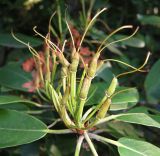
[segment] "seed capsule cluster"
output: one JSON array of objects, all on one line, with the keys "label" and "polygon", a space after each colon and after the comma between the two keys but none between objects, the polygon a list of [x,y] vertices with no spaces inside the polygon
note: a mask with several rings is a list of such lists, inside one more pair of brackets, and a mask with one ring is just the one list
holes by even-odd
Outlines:
[{"label": "seed capsule cluster", "polygon": [[[132,35],[110,43],[105,43],[109,38],[117,32],[124,29],[133,28],[129,25],[121,27],[114,31],[103,40],[97,51],[92,58],[89,64],[85,64],[83,73],[81,75],[79,84],[77,81],[77,73],[80,62],[81,59],[84,64],[79,52],[81,48],[81,45],[88,30],[95,20],[99,14],[107,9],[102,9],[91,19],[86,28],[80,42],[79,47],[76,48],[74,42],[74,37],[72,34],[68,23],[66,22],[68,28],[73,42],[73,47],[70,59],[65,56],[65,46],[66,40],[65,40],[61,49],[55,44],[51,42],[48,34],[46,38],[38,32],[37,32],[36,28],[33,29],[37,34],[45,39],[46,49],[45,54],[45,58],[43,63],[45,66],[45,73],[41,72],[43,71],[42,63],[40,59],[39,54],[30,45],[23,42],[18,39],[13,35],[15,39],[28,46],[30,50],[34,57],[37,66],[37,70],[39,75],[39,79],[38,79],[37,84],[42,84],[43,87],[37,90],[39,94],[44,100],[52,102],[57,112],[63,121],[66,126],[71,129],[76,129],[77,132],[83,130],[89,129],[95,126],[97,122],[105,117],[107,113],[112,102],[112,98],[115,93],[118,82],[117,77],[128,74],[133,73],[142,69],[146,63],[149,57],[148,54],[144,63],[141,67],[137,68],[134,67],[125,63],[123,64],[135,70],[127,72],[121,74],[113,78],[108,88],[107,88],[104,96],[101,100],[94,108],[90,108],[88,111],[84,112],[84,108],[87,100],[92,81],[96,75],[96,72],[100,69],[104,62],[103,60],[99,60],[101,52],[108,46],[112,44],[117,42],[126,40],[133,36],[137,32],[137,28]],[[116,60],[112,59],[112,61],[118,62],[122,63],[121,61]],[[58,82],[55,80],[58,79]]]}]

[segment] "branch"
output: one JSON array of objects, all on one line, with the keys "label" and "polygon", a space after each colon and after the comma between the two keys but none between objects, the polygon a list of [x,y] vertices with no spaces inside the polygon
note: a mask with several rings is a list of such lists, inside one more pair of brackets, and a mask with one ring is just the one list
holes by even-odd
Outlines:
[{"label": "branch", "polygon": [[50,129],[47,129],[43,131],[46,132],[50,134],[63,134],[74,133],[72,130],[68,129],[54,130]]},{"label": "branch", "polygon": [[93,156],[98,156],[98,154],[93,144],[86,131],[84,132],[84,136],[93,154]]},{"label": "branch", "polygon": [[79,156],[81,147],[84,137],[83,135],[79,137],[77,143],[76,147],[75,154],[74,156]]}]

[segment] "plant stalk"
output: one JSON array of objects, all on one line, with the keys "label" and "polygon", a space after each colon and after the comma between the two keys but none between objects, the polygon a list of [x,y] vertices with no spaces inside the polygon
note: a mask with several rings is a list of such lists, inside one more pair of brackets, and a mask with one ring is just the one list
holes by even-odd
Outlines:
[{"label": "plant stalk", "polygon": [[76,147],[75,154],[74,156],[79,156],[81,147],[83,142],[84,136],[83,135],[79,137],[77,143]]},{"label": "plant stalk", "polygon": [[123,145],[117,141],[112,140],[98,135],[91,133],[87,134],[92,138],[103,143],[105,143],[103,142],[109,143],[118,147],[119,147],[122,146],[120,147],[125,146]]},{"label": "plant stalk", "polygon": [[48,129],[43,131],[46,132],[50,134],[64,134],[75,133],[70,129],[66,129],[56,130]]},{"label": "plant stalk", "polygon": [[88,135],[88,134],[85,130],[84,135],[84,136],[93,154],[93,156],[98,156],[98,154],[89,136]]}]

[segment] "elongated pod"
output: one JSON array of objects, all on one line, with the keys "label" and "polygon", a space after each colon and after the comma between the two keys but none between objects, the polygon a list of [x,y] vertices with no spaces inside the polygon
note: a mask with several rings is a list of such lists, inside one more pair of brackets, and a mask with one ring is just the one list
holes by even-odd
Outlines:
[{"label": "elongated pod", "polygon": [[107,95],[108,97],[112,96],[115,91],[116,88],[118,84],[118,81],[116,77],[115,76],[112,80],[110,85],[107,91]]},{"label": "elongated pod", "polygon": [[101,119],[104,118],[109,108],[111,103],[111,99],[109,98],[107,98],[99,110],[96,116],[97,119]]}]

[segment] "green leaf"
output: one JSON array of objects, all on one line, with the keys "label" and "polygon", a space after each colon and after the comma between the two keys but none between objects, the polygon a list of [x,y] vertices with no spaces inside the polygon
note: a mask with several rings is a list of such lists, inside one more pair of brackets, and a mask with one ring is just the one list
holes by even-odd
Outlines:
[{"label": "green leaf", "polygon": [[105,35],[103,31],[96,29],[98,28],[93,27],[90,31],[90,36],[91,34],[92,39],[97,40],[101,39],[104,40],[106,36]]},{"label": "green leaf", "polygon": [[7,104],[0,104],[0,108],[3,109],[7,109],[21,111],[29,113],[30,110],[29,107],[26,107],[28,106],[22,103],[9,103]]},{"label": "green leaf", "polygon": [[23,102],[26,101],[26,100],[19,97],[19,96],[5,95],[0,95],[0,105],[8,104],[13,103]]},{"label": "green leaf", "polygon": [[[36,107],[41,107],[41,104],[35,102],[25,99],[22,98],[18,96],[6,95],[0,95],[0,106],[3,105],[11,105],[21,103],[20,105],[22,105],[22,102],[24,104],[38,106]],[[9,106],[8,108],[10,108]],[[12,109],[12,106],[11,107]]]},{"label": "green leaf", "polygon": [[132,123],[137,124],[148,126],[160,128],[160,123],[155,120],[150,116],[148,114],[142,113],[124,113],[126,114],[121,114],[117,115],[116,119],[120,121]]},{"label": "green leaf", "polygon": [[[0,45],[3,46],[11,47],[16,48],[27,48],[27,46],[17,41],[13,38],[11,34],[5,33],[1,33],[0,36]],[[16,36],[21,40],[24,42],[29,43],[32,47],[36,47],[42,45],[43,42],[41,40],[34,37],[31,37],[23,34],[17,33]]]},{"label": "green leaf", "polygon": [[152,15],[145,15],[147,16],[143,15],[138,15],[138,19],[142,24],[147,25],[155,26],[160,28],[160,16]]},{"label": "green leaf", "polygon": [[0,109],[0,135],[1,133],[0,142],[0,148],[4,148],[14,146],[25,144],[32,142],[41,138],[45,136],[46,134],[47,127],[44,123],[37,119],[29,115],[19,112],[12,110],[8,110]]},{"label": "green leaf", "polygon": [[120,156],[159,156],[160,154],[160,149],[157,147],[147,142],[133,139],[125,138],[120,138],[118,141],[118,143],[120,143],[118,147],[118,150],[120,154]]},{"label": "green leaf", "polygon": [[101,68],[97,71],[96,76],[97,77],[98,77],[102,78],[105,82],[110,83],[114,76],[113,74],[108,67],[109,66],[108,63],[104,63],[106,64],[103,64]]},{"label": "green leaf", "polygon": [[[135,88],[129,88],[129,90],[127,90],[116,95],[112,98],[112,102],[110,110],[119,110],[126,109],[132,107],[137,103],[139,99],[139,95],[137,89]],[[121,89],[119,89],[119,91],[122,90],[127,88],[121,87]]]},{"label": "green leaf", "polygon": [[[122,44],[127,46],[139,48],[143,48],[145,46],[145,42],[143,40],[136,37],[133,37],[129,39],[121,42]],[[128,37],[126,36],[128,35],[123,35],[119,34],[114,36],[115,40],[119,40],[120,39]]]},{"label": "green leaf", "polygon": [[111,122],[106,123],[108,124],[104,126],[106,126],[105,129],[107,132],[108,133],[113,136],[117,138],[124,137],[128,137],[135,138],[135,139],[139,138],[139,136],[143,137],[143,132],[139,131],[136,129],[135,128],[132,124],[124,122],[119,121],[115,121],[115,120]]},{"label": "green leaf", "polygon": [[121,56],[122,55],[123,55],[121,51],[119,50],[121,49],[117,49],[119,48],[114,45],[111,45],[106,48],[113,53]]},{"label": "green leaf", "polygon": [[160,58],[153,66],[150,71],[146,78],[145,82],[144,84],[147,97],[147,98],[150,103],[157,104],[160,100],[160,93],[159,95],[160,91]]},{"label": "green leaf", "polygon": [[0,69],[0,85],[2,85],[2,86],[11,88],[24,91],[27,91],[27,89],[22,87],[23,84],[29,81],[31,81],[31,74],[24,72],[21,68],[21,67],[20,63],[11,63],[1,68]]},{"label": "green leaf", "polygon": [[87,105],[93,105],[98,104],[105,94],[105,91],[108,87],[109,86],[108,83],[103,83],[97,82],[99,83],[93,83],[90,88],[89,92],[89,96],[87,101],[86,104]]},{"label": "green leaf", "polygon": [[157,122],[160,123],[160,112],[154,109],[142,106],[138,106],[140,107],[136,107],[128,111],[128,113],[145,113],[146,114]]}]

